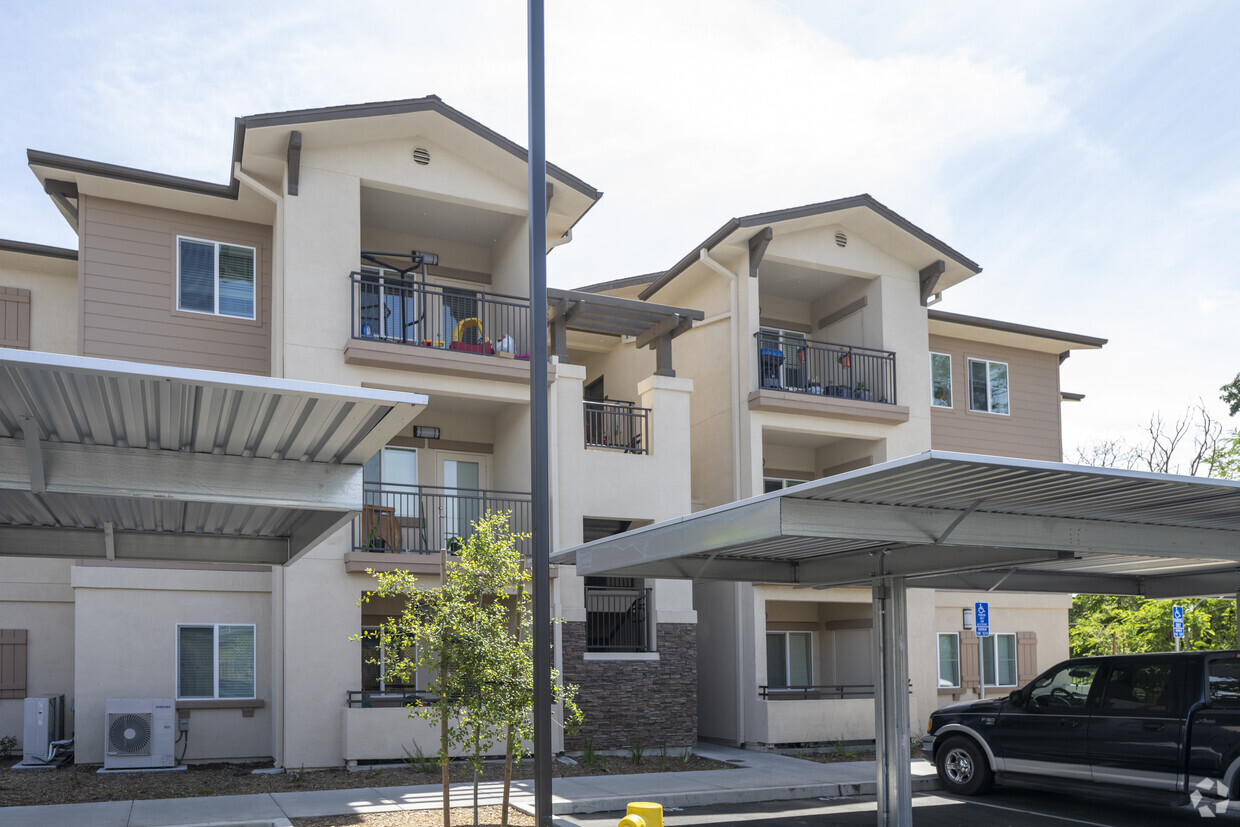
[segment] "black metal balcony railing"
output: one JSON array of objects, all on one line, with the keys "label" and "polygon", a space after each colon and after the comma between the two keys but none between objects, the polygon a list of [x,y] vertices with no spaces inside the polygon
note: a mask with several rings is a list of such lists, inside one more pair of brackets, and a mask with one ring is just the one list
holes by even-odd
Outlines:
[{"label": "black metal balcony railing", "polygon": [[527,359],[529,354],[530,306],[527,298],[478,291],[467,291],[426,284],[392,275],[352,272],[350,276],[351,286],[352,337],[489,355],[504,353]]},{"label": "black metal balcony railing", "polygon": [[[531,499],[529,493],[447,488],[432,486],[365,483],[362,514],[354,523],[354,549],[361,551],[438,552],[443,549],[453,551],[473,534],[474,523],[490,512],[507,512],[513,534],[528,534],[531,530]],[[517,541],[523,555],[530,555],[529,539]]]},{"label": "black metal balcony railing", "polygon": [[756,334],[760,382],[761,388],[890,404],[896,404],[895,352],[817,341],[765,331]]},{"label": "black metal balcony railing", "polygon": [[587,650],[593,652],[649,652],[649,588],[625,588],[585,587]]},{"label": "black metal balcony railing", "polygon": [[650,409],[637,407],[631,402],[610,400],[604,401],[584,400],[585,446],[620,449],[627,453],[650,454],[649,426]]},{"label": "black metal balcony railing", "polygon": [[821,685],[790,687],[763,686],[759,686],[759,697],[763,700],[807,700],[830,699],[836,700],[849,699],[865,699],[874,697],[874,685]]}]

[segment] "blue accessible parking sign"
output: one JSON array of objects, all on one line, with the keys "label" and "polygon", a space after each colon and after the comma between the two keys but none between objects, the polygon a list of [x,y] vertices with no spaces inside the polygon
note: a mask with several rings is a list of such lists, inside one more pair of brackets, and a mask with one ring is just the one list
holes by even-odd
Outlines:
[{"label": "blue accessible parking sign", "polygon": [[1173,637],[1179,639],[1185,637],[1184,616],[1184,611],[1183,606],[1175,605],[1172,609]]},{"label": "blue accessible parking sign", "polygon": [[977,602],[975,605],[974,617],[975,615],[975,634],[979,637],[986,637],[990,636],[989,627],[989,606],[987,602]]}]

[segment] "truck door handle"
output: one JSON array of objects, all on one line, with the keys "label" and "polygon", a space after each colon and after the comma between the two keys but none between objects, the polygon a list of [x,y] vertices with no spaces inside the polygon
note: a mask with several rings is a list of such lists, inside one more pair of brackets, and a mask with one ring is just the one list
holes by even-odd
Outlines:
[{"label": "truck door handle", "polygon": [[1060,727],[1075,728],[1079,726],[1079,721],[1072,719],[1068,719],[1063,718],[1059,719]]},{"label": "truck door handle", "polygon": [[1165,726],[1164,724],[1155,722],[1144,722],[1142,725],[1142,730],[1150,732],[1160,732],[1164,730]]}]

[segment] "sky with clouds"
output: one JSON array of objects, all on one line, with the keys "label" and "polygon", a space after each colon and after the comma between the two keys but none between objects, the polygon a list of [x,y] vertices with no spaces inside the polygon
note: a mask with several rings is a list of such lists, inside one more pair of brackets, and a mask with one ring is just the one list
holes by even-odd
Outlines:
[{"label": "sky with clouds", "polygon": [[[547,157],[606,194],[549,262],[549,284],[567,287],[665,269],[731,217],[866,192],[983,266],[985,272],[946,293],[941,309],[1109,338],[1103,351],[1076,353],[1063,367],[1063,389],[1088,394],[1085,402],[1065,405],[1065,448],[1133,432],[1156,410],[1173,418],[1199,397],[1225,418],[1216,389],[1240,370],[1240,48],[1240,3],[1052,0],[1031,3],[919,0],[633,0],[623,3],[547,0]],[[221,183],[227,180],[234,116],[433,94],[524,146],[527,142],[525,3],[508,0],[455,0],[449,3],[218,2],[1,2],[8,39],[0,58],[0,238],[76,247],[76,239],[25,166],[27,147]]]}]

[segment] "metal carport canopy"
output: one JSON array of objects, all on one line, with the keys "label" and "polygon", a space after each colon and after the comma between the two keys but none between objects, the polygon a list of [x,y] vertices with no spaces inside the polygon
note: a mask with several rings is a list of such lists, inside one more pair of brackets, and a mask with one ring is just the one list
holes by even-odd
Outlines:
[{"label": "metal carport canopy", "polygon": [[745,500],[557,552],[551,561],[577,565],[577,573],[792,584],[808,588],[869,584],[873,593],[876,751],[879,825],[911,825],[906,587],[911,586],[959,589],[1139,594],[1154,597],[1235,593],[1240,585],[1240,482],[931,451]]},{"label": "metal carport canopy", "polygon": [[46,353],[3,350],[0,354],[0,555],[287,565],[353,518],[362,505],[362,464],[425,408],[425,395]]},{"label": "metal carport canopy", "polygon": [[1237,592],[1240,577],[1240,482],[932,451],[747,499],[555,553],[553,563],[576,563],[578,573],[796,584],[825,587],[868,583],[876,576],[905,576],[911,585],[952,589],[1106,593],[1166,597]]}]

